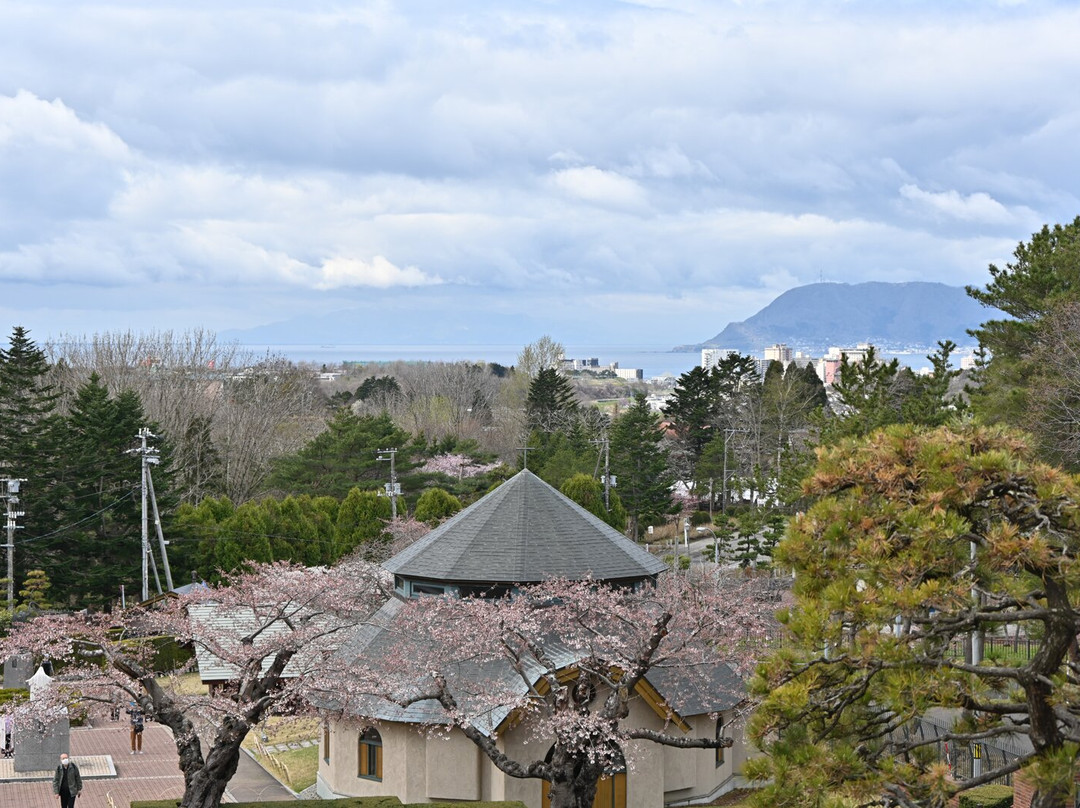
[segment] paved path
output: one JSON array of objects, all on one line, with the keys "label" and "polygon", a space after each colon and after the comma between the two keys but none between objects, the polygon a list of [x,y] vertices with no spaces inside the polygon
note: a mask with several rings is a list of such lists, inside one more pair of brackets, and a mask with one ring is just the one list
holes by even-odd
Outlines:
[{"label": "paved path", "polygon": [[[153,722],[147,723],[144,734],[143,755],[131,755],[128,723],[98,720],[96,728],[76,728],[71,731],[71,755],[112,755],[118,777],[114,779],[85,780],[82,797],[77,801],[78,808],[110,808],[110,796],[117,808],[127,808],[132,800],[152,800],[182,797],[183,777],[177,765],[177,754],[170,730]],[[273,800],[294,800],[293,795],[245,754],[241,753],[238,770],[226,794],[226,802],[232,794],[234,801],[254,799]],[[28,783],[0,783],[0,808],[57,808],[59,801],[52,793],[51,781]]]},{"label": "paved path", "polygon": [[241,750],[237,771],[231,780],[226,791],[226,801],[239,802],[264,801],[295,801],[295,796],[263,768],[245,751]]}]

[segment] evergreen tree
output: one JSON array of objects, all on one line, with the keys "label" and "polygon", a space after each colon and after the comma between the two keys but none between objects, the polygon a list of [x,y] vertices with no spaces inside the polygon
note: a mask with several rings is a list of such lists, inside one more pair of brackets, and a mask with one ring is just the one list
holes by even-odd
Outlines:
[{"label": "evergreen tree", "polygon": [[1044,227],[1027,242],[1018,244],[1013,254],[1014,259],[1003,268],[990,264],[991,281],[983,288],[967,286],[967,294],[984,305],[1006,314],[1008,318],[988,320],[972,333],[990,356],[979,384],[970,393],[973,407],[979,418],[988,422],[1022,423],[1029,406],[1029,392],[1041,367],[1031,356],[1038,339],[1038,328],[1043,319],[1062,306],[1080,301],[1080,215],[1070,223]]},{"label": "evergreen tree", "polygon": [[[50,533],[56,524],[56,499],[52,489],[57,466],[57,452],[55,439],[56,409],[58,393],[49,379],[50,367],[45,355],[30,338],[26,329],[17,326],[13,330],[8,348],[0,351],[0,477],[26,480],[20,487],[20,509],[26,513],[20,520],[19,540]],[[16,550],[16,573],[29,569],[21,550]]]},{"label": "evergreen tree", "polygon": [[874,348],[870,347],[862,361],[851,362],[846,355],[842,356],[838,377],[833,386],[838,400],[838,406],[834,417],[826,421],[822,434],[823,443],[833,443],[845,437],[864,436],[879,428],[901,422],[902,388],[902,377],[898,359],[886,363],[879,360]]},{"label": "evergreen tree", "polygon": [[427,489],[419,496],[413,516],[416,520],[428,523],[433,526],[462,510],[462,503],[458,498],[441,488],[433,487]]},{"label": "evergreen tree", "polygon": [[42,611],[49,609],[51,605],[49,591],[51,583],[43,570],[34,569],[28,571],[22,587],[19,592],[20,606],[26,608]]},{"label": "evergreen tree", "polygon": [[643,526],[651,522],[658,522],[673,512],[671,489],[673,478],[667,464],[667,454],[662,445],[663,436],[658,415],[650,410],[644,394],[638,393],[632,405],[613,423],[610,441],[611,471],[618,476],[620,497],[630,519],[630,536],[639,538]]},{"label": "evergreen tree", "polygon": [[613,488],[609,492],[610,508],[605,505],[603,484],[591,475],[578,472],[567,480],[560,487],[560,492],[613,527],[621,531],[626,529],[627,514],[619,496]]},{"label": "evergreen tree", "polygon": [[357,415],[343,409],[336,412],[326,429],[297,453],[278,459],[270,481],[270,488],[283,493],[307,493],[313,496],[331,496],[342,500],[354,486],[376,487],[389,480],[389,465],[378,460],[380,450],[395,448],[399,449],[395,461],[398,474],[406,473],[412,466],[409,449],[410,435],[397,427],[386,412],[379,415]]},{"label": "evergreen tree", "polygon": [[338,557],[344,557],[360,548],[361,555],[370,560],[376,560],[382,556],[385,546],[389,540],[385,532],[386,526],[391,517],[390,500],[386,497],[379,497],[375,491],[365,491],[355,487],[350,490],[339,508],[335,534],[335,551]]},{"label": "evergreen tree", "polygon": [[530,432],[549,432],[564,431],[573,427],[579,408],[577,399],[569,380],[553,367],[540,370],[530,385],[526,405],[527,424]]},{"label": "evergreen tree", "polygon": [[715,375],[699,366],[682,374],[677,381],[671,397],[663,409],[664,415],[671,420],[680,444],[688,460],[689,468],[695,466],[705,447],[713,437],[719,401]]},{"label": "evergreen tree", "polygon": [[[141,589],[141,539],[140,464],[137,456],[125,453],[133,446],[138,430],[147,425],[138,395],[127,391],[112,399],[95,373],[76,393],[68,415],[58,423],[56,433],[64,448],[65,467],[56,477],[54,494],[60,504],[57,517],[61,524],[52,534],[27,544],[26,563],[45,571],[53,584],[56,602],[100,608],[118,595],[121,583],[132,593]],[[168,489],[167,476],[159,471],[154,478],[160,508]],[[72,568],[78,568],[79,575],[71,575]]]},{"label": "evergreen tree", "polygon": [[912,391],[901,404],[901,419],[903,423],[932,427],[941,426],[964,411],[967,407],[958,395],[949,396],[950,384],[961,372],[950,367],[950,355],[957,345],[949,340],[938,343],[938,350],[927,357],[932,366],[932,372],[928,375],[915,377]]},{"label": "evergreen tree", "polygon": [[15,326],[8,349],[0,350],[0,473],[7,477],[21,477],[29,480],[46,478],[51,471],[52,453],[47,439],[47,426],[55,409],[58,393],[48,379],[49,365],[44,354],[29,337],[25,328]]}]

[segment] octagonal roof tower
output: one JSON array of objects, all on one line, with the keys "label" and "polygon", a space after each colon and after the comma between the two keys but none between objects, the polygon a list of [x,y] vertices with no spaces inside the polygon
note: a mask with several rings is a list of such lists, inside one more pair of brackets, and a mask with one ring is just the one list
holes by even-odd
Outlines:
[{"label": "octagonal roof tower", "polygon": [[591,578],[609,583],[632,586],[655,577],[668,568],[664,563],[530,472],[525,469],[382,565],[395,576],[396,591],[405,596],[451,592],[467,595],[504,592],[516,586],[556,578],[576,580]]}]

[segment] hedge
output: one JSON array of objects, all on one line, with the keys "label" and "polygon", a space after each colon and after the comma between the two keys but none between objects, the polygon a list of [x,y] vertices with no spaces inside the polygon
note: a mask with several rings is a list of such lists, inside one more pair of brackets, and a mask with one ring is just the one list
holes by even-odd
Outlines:
[{"label": "hedge", "polygon": [[1013,802],[1013,788],[1008,786],[996,784],[983,785],[960,793],[958,799],[958,808],[1012,808]]}]

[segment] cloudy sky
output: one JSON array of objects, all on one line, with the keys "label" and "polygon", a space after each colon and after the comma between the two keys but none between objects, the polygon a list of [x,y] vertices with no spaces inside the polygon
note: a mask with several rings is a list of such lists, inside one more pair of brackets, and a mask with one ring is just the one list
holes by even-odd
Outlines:
[{"label": "cloudy sky", "polygon": [[295,318],[308,323],[350,309],[348,342],[532,340],[545,331],[570,343],[669,344],[704,340],[795,285],[824,281],[923,280],[978,284],[1042,223],[1071,221],[1080,211],[1080,7],[1071,2],[757,1],[426,0],[370,3],[221,0],[94,3],[14,0],[0,4],[0,332],[22,323],[37,337],[127,328],[242,329]]}]

